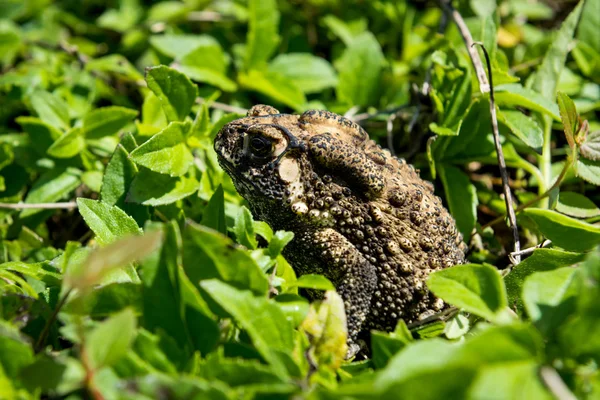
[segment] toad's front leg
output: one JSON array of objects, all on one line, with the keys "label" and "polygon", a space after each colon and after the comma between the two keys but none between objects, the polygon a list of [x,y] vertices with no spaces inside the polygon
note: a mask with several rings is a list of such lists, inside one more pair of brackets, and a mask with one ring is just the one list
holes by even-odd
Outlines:
[{"label": "toad's front leg", "polygon": [[377,285],[377,278],[376,269],[345,236],[330,228],[326,228],[306,233],[294,240],[298,251],[294,251],[290,256],[292,263],[306,266],[309,268],[301,268],[299,273],[320,272],[332,281],[344,302],[347,321],[349,353],[350,356],[355,354],[359,349],[356,343],[359,334],[364,328],[364,324],[370,311],[371,301]]}]

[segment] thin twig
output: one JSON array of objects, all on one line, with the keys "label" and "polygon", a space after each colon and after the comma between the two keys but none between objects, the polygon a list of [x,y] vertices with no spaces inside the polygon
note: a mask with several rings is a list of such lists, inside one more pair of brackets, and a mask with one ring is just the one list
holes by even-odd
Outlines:
[{"label": "thin twig", "polygon": [[387,142],[387,146],[392,156],[396,155],[393,142],[393,124],[398,115],[398,113],[392,113],[387,119],[386,124]]},{"label": "thin twig", "polygon": [[[503,190],[511,228],[513,233],[514,247],[514,251],[518,253],[520,250],[520,245],[518,229],[515,213],[512,202],[512,196],[509,184],[508,175],[506,168],[506,164],[500,140],[494,97],[492,74],[491,69],[491,65],[487,51],[484,46],[479,43],[484,53],[488,68],[489,82],[480,57],[470,32],[464,20],[459,12],[453,8],[449,0],[440,0],[445,12],[450,15],[460,32],[465,43],[478,80],[481,92],[484,93],[490,92],[490,106],[491,120],[494,139],[498,162],[503,183]],[[520,256],[516,255],[515,260],[520,263]]]},{"label": "thin twig", "polygon": [[345,119],[346,118],[351,119],[356,115],[356,112],[361,108],[357,105],[352,107],[344,114]]},{"label": "thin twig", "polygon": [[244,108],[238,107],[223,103],[212,101],[208,101],[201,97],[196,98],[196,102],[200,104],[206,103],[209,108],[218,109],[228,112],[233,113],[242,114],[246,114],[248,110]]},{"label": "thin twig", "polygon": [[457,26],[464,41],[472,63],[476,73],[480,88],[481,93],[486,93],[490,91],[490,85],[488,82],[485,70],[478,52],[473,46],[474,42],[471,34],[464,20],[459,12],[452,7],[451,0],[439,0],[446,13],[450,15],[452,19]]},{"label": "thin twig", "polygon": [[[567,172],[571,166],[572,162],[569,161],[565,163],[561,172],[552,186],[543,193],[535,198],[528,202],[523,204],[516,208],[515,213],[519,213],[520,212],[550,195],[552,191],[559,187]],[[506,216],[505,213],[491,221],[481,227],[481,230],[483,230],[498,223],[503,221]]]},{"label": "thin twig", "polygon": [[491,64],[487,50],[481,43],[473,43],[478,45],[482,48],[486,61],[489,75],[490,97],[490,110],[492,127],[499,166],[503,184],[503,188],[510,226],[512,230],[514,243],[514,251],[517,255],[513,256],[517,265],[521,259],[519,254],[520,249],[520,242],[517,222],[513,204],[512,197],[506,165],[500,140],[499,129],[498,125],[494,95],[492,70],[491,69]]},{"label": "thin twig", "polygon": [[13,209],[17,210],[28,209],[70,209],[77,208],[77,202],[62,202],[60,203],[0,203],[0,209]]},{"label": "thin twig", "polygon": [[226,17],[218,12],[212,11],[196,11],[188,13],[187,18],[189,21],[200,22],[215,22],[224,20]]},{"label": "thin twig", "polygon": [[348,118],[356,122],[358,122],[376,117],[382,115],[396,113],[411,106],[408,104],[403,105],[395,107],[370,113],[367,112],[354,115]]},{"label": "thin twig", "polygon": [[442,311],[441,311],[422,320],[413,322],[414,323],[407,324],[407,328],[411,330],[422,326],[432,322],[441,321],[445,321],[451,318],[457,314],[460,310],[455,307],[451,307],[447,309]]},{"label": "thin twig", "polygon": [[35,344],[34,348],[36,352],[41,351],[43,346],[50,331],[50,329],[58,314],[61,309],[64,305],[72,290],[73,289],[68,289],[60,300],[49,319],[46,322]]},{"label": "thin twig", "polygon": [[510,72],[515,73],[525,69],[530,68],[535,66],[541,62],[543,58],[542,57],[538,57],[533,59],[532,59],[517,65],[512,66],[509,70]]},{"label": "thin twig", "polygon": [[528,255],[534,252],[535,250],[549,246],[553,242],[550,240],[544,240],[539,244],[535,246],[524,249],[518,252],[513,252],[509,255],[513,257],[519,255],[521,256]]},{"label": "thin twig", "polygon": [[563,400],[576,400],[576,396],[572,393],[568,387],[564,382],[558,373],[554,368],[547,366],[543,366],[540,370],[540,375],[543,381],[546,386],[556,399]]}]

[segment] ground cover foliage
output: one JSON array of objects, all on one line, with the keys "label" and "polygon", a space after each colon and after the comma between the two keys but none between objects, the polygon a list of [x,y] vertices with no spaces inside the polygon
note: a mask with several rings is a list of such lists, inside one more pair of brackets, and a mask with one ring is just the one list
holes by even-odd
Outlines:
[{"label": "ground cover foliage", "polygon": [[[283,1],[1,0],[0,13],[0,399],[60,398],[131,399],[177,398],[218,399],[332,398],[479,399],[599,398],[600,394],[600,224],[600,122],[600,2],[457,1],[453,4],[476,41],[482,42],[490,55],[501,140],[515,202],[522,248],[530,248],[514,266],[513,238],[503,217],[506,211],[492,134],[488,93],[483,93],[454,19],[444,19],[440,3],[421,1]],[[255,103],[268,103],[290,113],[323,107],[358,120],[374,138],[420,168],[449,207],[470,248],[469,263],[433,274],[428,288],[459,310],[422,324],[399,324],[393,333],[373,332],[368,359],[345,361],[344,307],[329,281],[317,275],[297,278],[281,253],[293,235],[255,220],[217,163],[211,142],[219,128]],[[323,301],[310,304],[301,294],[304,288],[327,291]]]}]

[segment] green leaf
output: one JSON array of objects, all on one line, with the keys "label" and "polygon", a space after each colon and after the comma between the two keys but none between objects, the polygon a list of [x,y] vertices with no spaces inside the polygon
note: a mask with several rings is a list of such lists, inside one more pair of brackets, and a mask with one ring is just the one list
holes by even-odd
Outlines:
[{"label": "green leaf", "polygon": [[475,187],[470,182],[468,176],[456,167],[444,164],[437,167],[443,184],[450,210],[456,221],[458,229],[464,237],[469,237],[475,225],[477,214],[478,199]]},{"label": "green leaf", "polygon": [[564,132],[570,147],[573,149],[575,145],[574,138],[577,131],[578,121],[578,115],[575,106],[574,102],[564,93],[559,91],[557,94],[557,101],[559,108],[561,118],[564,128]]},{"label": "green leaf", "polygon": [[250,254],[242,248],[234,245],[231,239],[209,228],[189,222],[185,228],[184,233],[185,245],[183,251],[183,267],[192,282],[196,285],[200,281],[217,278],[241,289],[248,289],[257,294],[264,294],[268,291],[269,285],[268,280]]},{"label": "green leaf", "polygon": [[100,192],[102,184],[103,177],[103,173],[100,171],[86,171],[81,175],[82,183],[85,185],[93,192]]},{"label": "green leaf", "polygon": [[597,300],[600,296],[600,248],[598,247],[586,255],[585,260],[581,265],[578,272],[580,283],[577,302],[578,311],[583,314],[597,315],[600,310],[600,304]]},{"label": "green leaf", "polygon": [[258,243],[256,239],[256,235],[254,229],[254,221],[252,215],[248,209],[244,206],[242,206],[239,211],[235,219],[233,231],[234,231],[236,238],[238,243],[250,249],[255,249],[258,247]]},{"label": "green leaf", "polygon": [[221,184],[219,185],[204,209],[201,224],[210,228],[224,235],[227,235],[227,226],[225,216],[225,207],[224,192]]},{"label": "green leaf", "polygon": [[360,105],[364,106],[374,104],[379,90],[381,74],[382,69],[385,64],[385,59],[380,46],[373,34],[369,32],[365,32],[354,39],[335,63],[336,68],[339,74],[339,83],[337,87],[337,96],[339,100],[352,105]]},{"label": "green leaf", "polygon": [[588,198],[581,194],[573,192],[560,192],[556,210],[562,213],[573,217],[582,218],[590,218],[600,215],[600,209]]},{"label": "green leaf", "polygon": [[32,146],[39,155],[45,156],[48,149],[56,140],[62,136],[62,132],[48,123],[44,122],[38,118],[32,117],[17,117],[15,120],[23,129],[28,135]]},{"label": "green leaf", "polygon": [[11,146],[7,143],[0,143],[0,170],[5,167],[11,164],[14,160],[14,153]]},{"label": "green leaf", "polygon": [[478,17],[484,18],[492,15],[496,9],[497,5],[495,0],[469,0],[469,4],[471,8],[475,13]]},{"label": "green leaf", "polygon": [[600,359],[600,341],[598,335],[592,334],[600,330],[600,319],[595,315],[577,315],[566,324],[559,327],[559,340],[564,353],[580,358],[586,358],[593,357],[596,363]]},{"label": "green leaf", "polygon": [[[161,102],[158,98],[153,92],[149,91],[144,100],[142,107],[142,124],[149,126],[157,130],[152,132],[154,133],[167,126],[168,121],[165,113],[162,107]],[[134,149],[127,149],[128,151],[132,151]]]},{"label": "green leaf", "polygon": [[577,176],[578,176],[591,183],[597,186],[600,186],[600,161],[596,161],[590,160],[586,158],[581,157],[577,159],[576,170]]},{"label": "green leaf", "polygon": [[138,171],[136,166],[131,160],[127,151],[120,143],[116,148],[105,169],[100,195],[103,202],[112,205],[123,206],[127,192],[134,178]]},{"label": "green leaf", "polygon": [[162,331],[166,332],[171,338],[175,340],[181,349],[187,346],[189,339],[186,326],[181,289],[181,282],[178,271],[181,263],[180,250],[182,246],[182,237],[176,222],[172,222],[164,224],[154,223],[146,227],[147,232],[160,232],[163,238],[162,246],[140,264],[140,274],[143,286],[144,327],[150,331],[158,333]]},{"label": "green leaf", "polygon": [[507,301],[504,283],[498,271],[493,267],[485,265],[467,264],[453,267],[432,273],[427,281],[428,288],[437,296],[449,303],[487,319],[494,321],[500,319],[500,313],[507,308]]},{"label": "green leaf", "polygon": [[136,82],[142,81],[143,77],[140,73],[129,61],[126,57],[120,54],[111,54],[106,56],[89,60],[85,66],[86,71],[94,71],[94,73],[101,72],[106,72],[120,78]]},{"label": "green leaf", "polygon": [[87,114],[83,120],[83,128],[87,138],[97,139],[106,136],[114,135],[134,119],[138,114],[137,110],[116,106],[109,106],[96,109]]},{"label": "green leaf", "polygon": [[367,18],[360,18],[352,20],[343,20],[330,13],[321,19],[322,23],[330,30],[332,34],[336,36],[347,46],[359,35],[367,30]]},{"label": "green leaf", "polygon": [[307,299],[301,296],[293,294],[284,293],[275,297],[274,299],[286,317],[288,321],[290,321],[294,327],[298,327],[305,318],[309,310],[309,303]]},{"label": "green leaf", "polygon": [[152,206],[156,206],[170,204],[189,196],[195,193],[199,187],[199,183],[195,178],[186,176],[178,177],[174,177],[154,172],[146,168],[141,168],[139,172],[135,177],[131,185],[126,201]]},{"label": "green leaf", "polygon": [[290,80],[278,73],[267,71],[255,70],[251,70],[247,72],[241,72],[238,76],[239,85],[251,91],[256,91],[270,97],[274,100],[297,110],[302,110],[306,100],[303,92]]},{"label": "green leaf", "polygon": [[553,400],[554,398],[547,390],[539,379],[539,363],[531,361],[518,361],[498,364],[484,367],[479,372],[469,391],[468,399],[480,399],[488,397],[490,393],[494,393],[494,399],[515,399],[519,398],[526,399]]},{"label": "green leaf", "polygon": [[[71,287],[82,289],[90,288],[96,285],[109,283],[105,277],[111,278],[111,273],[121,267],[125,267],[124,273],[128,275],[130,283],[139,283],[139,277],[131,264],[144,258],[161,244],[161,235],[154,232],[140,236],[127,236],[109,244],[104,247],[96,248],[91,251],[83,263],[74,262],[72,265],[70,257],[69,264],[65,274],[65,281]],[[127,282],[119,278],[117,282]]]},{"label": "green leaf", "polygon": [[595,161],[600,161],[600,130],[598,130],[587,134],[583,142],[580,147],[580,152],[582,156],[590,160]]},{"label": "green leaf", "polygon": [[286,376],[286,369],[282,357],[282,353],[290,353],[294,347],[292,327],[279,307],[273,302],[263,297],[254,297],[251,292],[238,290],[218,280],[208,280],[201,282],[202,289],[221,307],[238,322],[241,327],[248,333],[256,349],[267,362],[273,366],[275,371],[280,376]]},{"label": "green leaf", "polygon": [[211,130],[211,123],[207,104],[203,102],[198,111],[188,134],[188,138],[192,137],[201,140],[209,137]]},{"label": "green leaf", "polygon": [[551,249],[541,248],[535,250],[532,255],[513,268],[509,274],[505,277],[505,281],[510,307],[522,309],[523,305],[521,299],[522,287],[527,277],[536,272],[541,272],[569,266],[576,264],[584,259],[584,255],[580,253],[567,252],[557,249]]},{"label": "green leaf", "polygon": [[247,39],[245,58],[245,70],[262,69],[273,53],[280,42],[280,37],[278,34],[278,28],[280,16],[276,0],[249,0],[248,5],[248,21],[249,25]]},{"label": "green leaf", "polygon": [[85,141],[83,136],[83,132],[81,128],[72,128],[56,140],[47,150],[48,155],[57,158],[70,158],[76,156],[84,150],[85,146]]},{"label": "green leaf", "polygon": [[271,257],[274,258],[278,256],[286,245],[293,240],[294,236],[293,232],[283,231],[276,231],[274,235],[269,242],[269,252]]},{"label": "green leaf", "polygon": [[396,354],[408,344],[413,341],[412,335],[403,320],[399,320],[394,332],[388,332],[371,331],[371,347],[373,364],[379,369],[384,368],[392,357]]},{"label": "green leaf", "polygon": [[444,137],[440,138],[433,143],[433,152],[435,161],[460,160],[471,157],[478,159],[482,156],[486,156],[494,151],[494,146],[493,141],[489,138],[491,135],[491,126],[489,110],[489,102],[485,99],[474,101],[469,108],[458,129],[458,137]]},{"label": "green leaf", "polygon": [[553,313],[551,307],[555,307],[564,301],[569,297],[577,295],[577,285],[574,284],[574,280],[576,269],[568,268],[559,268],[554,270],[541,272],[536,272],[527,277],[523,285],[523,292],[522,296],[525,307],[530,318],[535,321],[541,319],[544,313]]},{"label": "green leaf", "polygon": [[[401,393],[403,397],[415,399],[465,398],[469,385],[476,375],[475,366],[466,365],[458,357],[458,348],[443,340],[435,339],[417,341],[408,345],[401,351],[391,358],[385,368],[378,373],[369,392],[374,393],[377,398],[386,399],[395,399]],[[411,368],[406,368],[409,364]]]},{"label": "green leaf", "polygon": [[20,370],[33,362],[33,351],[30,345],[24,338],[17,328],[12,326],[8,321],[0,320],[0,382],[3,376],[8,377],[10,381],[16,382]]},{"label": "green leaf", "polygon": [[189,53],[198,48],[213,46],[219,44],[213,37],[206,35],[169,34],[165,34],[163,35],[153,35],[150,39],[150,44],[157,50],[163,54],[173,58],[183,58]]},{"label": "green leaf", "polygon": [[266,222],[262,221],[254,221],[254,232],[264,238],[267,242],[271,241],[273,237],[273,232],[271,228]]},{"label": "green leaf", "polygon": [[583,41],[578,41],[576,46],[573,48],[572,55],[575,60],[577,65],[582,73],[587,77],[594,80],[600,70],[600,52],[594,49],[587,43]]},{"label": "green leaf", "polygon": [[[143,310],[142,305],[142,298],[141,285],[138,283],[120,281],[101,285],[83,297],[76,297],[66,303],[62,311],[69,314],[80,315],[88,315],[94,319],[104,318],[110,315],[123,310],[129,306],[137,314],[141,314]],[[126,244],[131,239],[139,240],[144,237],[137,236],[124,239]],[[135,250],[150,251],[154,250],[154,248],[136,247]],[[136,260],[144,258],[136,254]],[[109,247],[100,248],[105,251]],[[95,279],[94,285],[98,283]],[[120,265],[123,266],[128,264],[126,263]],[[107,273],[112,272],[107,269]],[[80,287],[84,284],[78,284]]]},{"label": "green leaf", "polygon": [[471,327],[470,320],[462,313],[458,313],[448,321],[445,323],[444,334],[446,338],[451,340],[460,338],[466,335],[469,331]]},{"label": "green leaf", "polygon": [[506,84],[495,87],[495,100],[497,105],[502,106],[515,106],[524,107],[534,111],[538,111],[551,117],[556,121],[560,121],[559,111],[558,107],[554,102],[552,97],[544,96],[532,89],[526,88],[519,84]]},{"label": "green leaf", "polygon": [[80,213],[89,227],[96,235],[97,239],[100,244],[107,244],[113,242],[119,238],[129,235],[141,234],[141,230],[133,218],[128,215],[122,210],[116,206],[112,206],[95,200],[78,198],[77,203]]},{"label": "green leaf", "polygon": [[33,263],[27,263],[19,261],[13,261],[0,264],[0,270],[4,269],[16,272],[27,277],[30,277],[43,282],[50,286],[60,286],[61,275],[48,266],[47,262]]},{"label": "green leaf", "polygon": [[550,46],[543,58],[542,62],[535,74],[531,76],[532,88],[547,98],[554,98],[559,78],[564,67],[567,55],[571,47],[570,44],[573,39],[576,27],[582,10],[583,2],[580,2],[571,12],[561,26],[552,39]]},{"label": "green leaf", "polygon": [[[514,361],[536,360],[541,361],[544,356],[544,339],[536,329],[528,323],[518,321],[510,324],[505,324],[497,326],[480,326],[471,333],[470,337],[467,338],[465,345],[458,348],[457,359],[474,366],[481,366]],[[495,343],[495,346],[490,346],[490,343]]]},{"label": "green leaf", "polygon": [[138,172],[136,165],[130,158],[127,148],[132,149],[138,146],[132,136],[126,134],[122,138],[120,143],[115,149],[111,158],[106,166],[100,191],[100,197],[103,203],[117,206],[135,219],[138,225],[142,226],[145,220],[149,218],[149,214],[146,207],[135,203],[126,202],[129,190],[135,177]]},{"label": "green leaf", "polygon": [[330,280],[321,275],[315,274],[307,274],[299,277],[295,282],[291,283],[289,287],[297,287],[318,290],[336,290]]},{"label": "green leaf", "polygon": [[331,65],[324,59],[313,55],[309,53],[292,53],[290,54],[282,54],[276,57],[269,65],[269,70],[284,76],[289,79],[305,94],[316,93],[328,88],[337,86],[337,76]]},{"label": "green leaf", "polygon": [[99,324],[86,338],[85,345],[85,352],[91,368],[95,370],[115,364],[129,349],[136,335],[136,317],[131,309],[126,309]]},{"label": "green leaf", "polygon": [[556,245],[570,251],[586,251],[591,249],[600,243],[600,227],[565,216],[555,211],[534,208],[530,208],[523,211],[520,215],[525,215],[533,220],[542,234]]},{"label": "green leaf", "polygon": [[347,330],[347,323],[343,300],[339,294],[332,290],[326,292],[323,300],[312,303],[308,314],[301,326],[301,330],[307,333],[309,337],[310,347],[308,353],[311,357],[311,361],[314,362],[319,369],[324,368],[336,370],[340,367],[346,356],[348,351],[347,341],[348,337]]},{"label": "green leaf", "polygon": [[512,133],[537,152],[541,153],[543,142],[543,131],[536,121],[532,118],[518,111],[506,110],[498,111],[498,120],[509,128]]},{"label": "green leaf", "polygon": [[579,22],[577,36],[579,40],[584,42],[597,52],[600,54],[600,37],[598,34],[598,26],[600,26],[600,1],[596,0],[586,0],[583,7],[581,19]]},{"label": "green leaf", "polygon": [[200,370],[200,376],[205,379],[210,380],[218,380],[227,383],[229,386],[241,389],[245,391],[251,391],[256,390],[262,393],[268,392],[271,387],[277,393],[281,393],[287,389],[290,390],[290,395],[294,390],[293,384],[286,388],[284,381],[272,371],[272,368],[256,360],[248,360],[227,358],[220,354],[212,354],[208,356],[205,362],[202,363]]},{"label": "green leaf", "polygon": [[216,86],[225,91],[236,91],[237,85],[226,76],[227,67],[228,61],[220,45],[216,41],[213,43],[208,43],[200,45],[180,58],[177,68],[186,74],[193,80],[210,84]]},{"label": "green leaf", "polygon": [[189,114],[198,94],[196,86],[183,74],[171,68],[161,65],[162,66],[153,67],[146,69],[146,79],[148,86],[160,100],[166,115],[169,121],[183,121]]},{"label": "green leaf", "polygon": [[41,120],[55,127],[62,129],[68,129],[70,125],[69,110],[67,104],[59,97],[51,93],[44,91],[36,91],[30,95],[31,104],[36,113]]},{"label": "green leaf", "polygon": [[186,144],[186,134],[189,129],[189,124],[178,122],[171,122],[167,127],[137,148],[131,154],[131,159],[137,163],[155,172],[172,176],[180,176],[185,174],[193,163],[193,156]]},{"label": "green leaf", "polygon": [[178,70],[179,70],[188,76],[191,80],[209,84],[227,92],[233,92],[237,90],[237,86],[235,82],[228,78],[226,75],[207,68],[203,68],[191,65],[182,65],[178,66]]},{"label": "green leaf", "polygon": [[[36,181],[34,185],[25,198],[25,203],[51,203],[62,199],[69,195],[73,190],[79,186],[81,172],[76,169],[69,168],[67,169],[55,169],[44,174]],[[37,209],[26,209],[21,212],[21,218],[28,217],[38,213],[43,210]]]}]

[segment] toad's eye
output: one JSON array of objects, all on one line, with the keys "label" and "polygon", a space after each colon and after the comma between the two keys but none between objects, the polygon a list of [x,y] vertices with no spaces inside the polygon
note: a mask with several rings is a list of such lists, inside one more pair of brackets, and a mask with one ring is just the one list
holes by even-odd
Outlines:
[{"label": "toad's eye", "polygon": [[263,158],[271,155],[273,148],[272,142],[268,139],[261,136],[253,136],[250,140],[249,147],[253,156],[259,158]]}]

